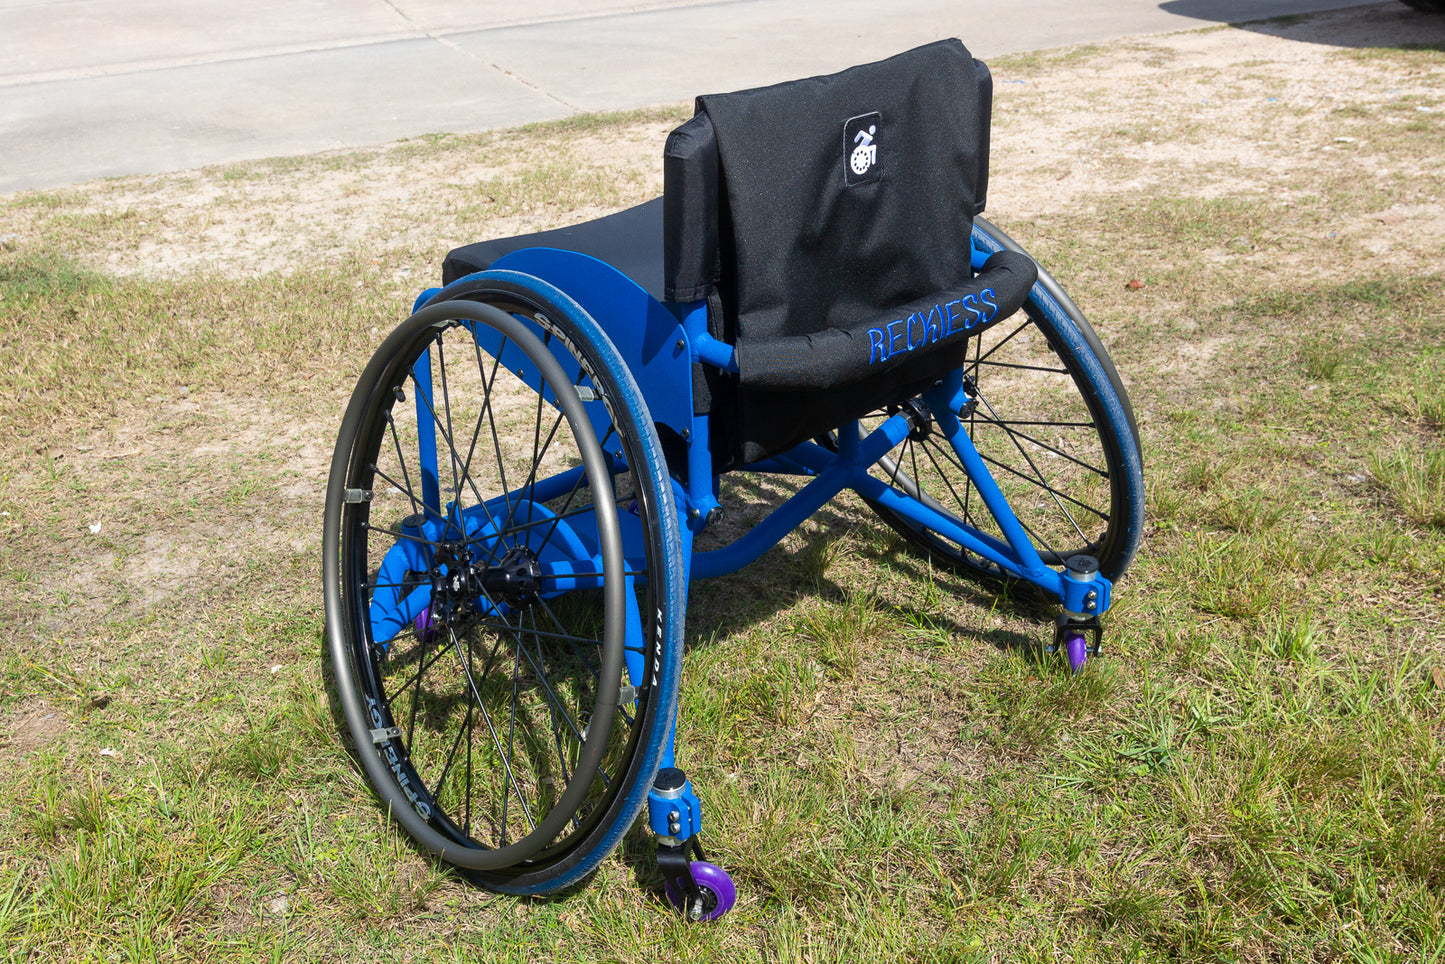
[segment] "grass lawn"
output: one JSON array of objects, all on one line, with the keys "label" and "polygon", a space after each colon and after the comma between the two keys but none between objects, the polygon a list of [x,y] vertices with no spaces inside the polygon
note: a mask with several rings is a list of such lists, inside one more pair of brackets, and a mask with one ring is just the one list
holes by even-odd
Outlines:
[{"label": "grass lawn", "polygon": [[[1144,446],[1148,531],[1105,625],[1108,655],[1074,678],[1016,641],[1045,641],[1050,613],[930,569],[860,505],[841,500],[743,573],[692,586],[678,745],[706,809],[705,846],[739,883],[739,906],[718,925],[685,926],[666,905],[640,828],[582,889],[547,900],[521,900],[482,892],[413,846],[378,807],[346,746],[323,671],[320,584],[321,494],[342,407],[363,364],[455,244],[593,217],[660,192],[662,139],[688,112],[681,106],[305,158],[282,159],[0,197],[0,766],[0,956],[12,960],[1445,961],[1445,24],[1395,5],[997,60],[990,216],[1049,267],[1093,320],[1131,392]],[[741,479],[728,493],[739,513],[780,493]]]}]

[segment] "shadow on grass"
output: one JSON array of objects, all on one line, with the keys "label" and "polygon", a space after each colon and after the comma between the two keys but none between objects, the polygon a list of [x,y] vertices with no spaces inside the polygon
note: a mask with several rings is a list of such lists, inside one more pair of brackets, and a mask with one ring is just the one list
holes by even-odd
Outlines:
[{"label": "shadow on grass", "polygon": [[[904,644],[910,648],[930,646],[929,639],[962,639],[1017,655],[1030,666],[1045,659],[1044,645],[1056,606],[1036,587],[998,580],[986,584],[960,574],[917,552],[864,508],[830,502],[793,536],[736,573],[690,584],[684,646],[687,653],[724,644],[797,605],[801,598],[811,597],[839,604],[857,596],[860,589],[827,573],[841,552],[866,571],[884,567],[904,585],[923,588],[916,598],[869,601],[893,622],[919,627],[919,641]],[[643,818],[626,833],[617,853],[635,879],[637,888],[664,908],[670,907],[655,860],[656,844]],[[359,771],[366,773],[358,749],[350,733],[337,684],[333,655],[322,631],[317,639],[331,725]],[[732,538],[782,503],[791,493],[785,485],[734,483],[733,507],[745,525],[724,536]],[[1037,625],[1035,631],[970,625],[928,601],[942,597],[974,609]],[[485,889],[493,889],[475,873],[449,865],[407,835],[402,835],[410,852],[445,867],[450,875]],[[567,887],[551,894],[521,897],[529,903],[545,904],[568,900],[591,883],[596,871]],[[373,806],[384,813],[389,804],[373,794]]]},{"label": "shadow on grass", "polygon": [[1248,3],[1222,3],[1217,0],[1168,0],[1158,5],[1163,11],[1185,17],[1228,24],[1238,29],[1283,39],[1352,49],[1445,50],[1445,16],[1421,12],[1402,3],[1311,12],[1247,20],[1254,12]]}]

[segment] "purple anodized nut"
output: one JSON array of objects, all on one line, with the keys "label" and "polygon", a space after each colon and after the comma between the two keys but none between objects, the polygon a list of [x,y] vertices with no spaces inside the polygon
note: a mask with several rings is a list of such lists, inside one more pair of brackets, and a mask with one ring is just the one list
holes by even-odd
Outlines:
[{"label": "purple anodized nut", "polygon": [[431,605],[427,604],[413,619],[412,623],[419,639],[424,643],[432,643],[440,633],[440,623],[432,618]]}]

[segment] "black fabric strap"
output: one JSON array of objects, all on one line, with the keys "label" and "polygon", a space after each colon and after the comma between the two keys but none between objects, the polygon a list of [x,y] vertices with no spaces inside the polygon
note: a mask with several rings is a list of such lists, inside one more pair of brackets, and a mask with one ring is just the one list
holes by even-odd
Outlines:
[{"label": "black fabric strap", "polygon": [[919,360],[924,354],[951,347],[1014,313],[1022,305],[1037,277],[1037,267],[1029,257],[1010,251],[999,251],[990,257],[977,277],[961,287],[915,300],[850,328],[833,327],[807,334],[769,338],[742,338],[736,346],[741,383],[745,388],[787,391],[816,391],[854,384]]}]

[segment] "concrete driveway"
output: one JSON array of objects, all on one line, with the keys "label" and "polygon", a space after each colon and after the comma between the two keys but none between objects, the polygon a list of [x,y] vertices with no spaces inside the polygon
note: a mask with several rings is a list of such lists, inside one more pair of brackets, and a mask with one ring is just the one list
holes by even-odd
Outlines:
[{"label": "concrete driveway", "polygon": [[419,134],[506,126],[587,112],[683,101],[698,93],[744,87],[833,70],[945,36],[960,36],[981,58],[1016,51],[1361,4],[1359,0],[1203,0],[1160,4],[1146,0],[1016,0],[1006,5],[978,0],[660,0],[638,3],[532,0],[531,4],[414,0],[0,0],[0,193],[65,185],[97,177],[178,170],[223,162],[376,144]]}]

